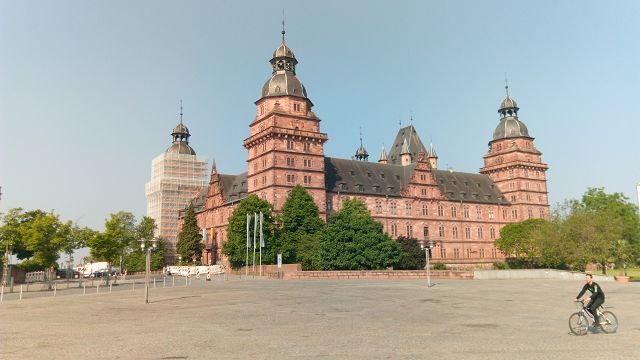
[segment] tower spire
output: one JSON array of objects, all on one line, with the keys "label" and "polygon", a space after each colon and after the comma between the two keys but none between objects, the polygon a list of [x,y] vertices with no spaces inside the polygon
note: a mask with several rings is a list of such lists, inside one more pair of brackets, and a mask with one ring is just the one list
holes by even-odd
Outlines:
[{"label": "tower spire", "polygon": [[282,44],[285,44],[285,21],[284,8],[282,11],[282,33],[281,31],[282,37]]},{"label": "tower spire", "polygon": [[184,123],[183,122],[183,108],[182,99],[180,99],[180,124]]},{"label": "tower spire", "polygon": [[505,85],[506,97],[509,98],[508,85],[508,80],[505,72]]}]

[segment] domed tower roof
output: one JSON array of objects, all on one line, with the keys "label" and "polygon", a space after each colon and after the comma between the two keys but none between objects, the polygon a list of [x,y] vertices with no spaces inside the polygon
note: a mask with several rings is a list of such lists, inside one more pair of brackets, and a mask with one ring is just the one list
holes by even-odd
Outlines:
[{"label": "domed tower roof", "polygon": [[526,125],[517,118],[519,108],[515,100],[511,99],[508,92],[508,85],[505,86],[506,94],[506,98],[501,103],[498,112],[501,118],[498,125],[494,131],[493,140],[506,139],[504,138],[526,137],[530,137]]},{"label": "domed tower roof", "polygon": [[282,36],[282,44],[273,52],[273,56],[270,62],[272,66],[272,77],[266,81],[262,88],[261,94],[261,98],[275,96],[294,96],[307,99],[307,93],[305,87],[296,76],[295,67],[298,63],[292,50],[285,44],[285,32],[283,27]]},{"label": "domed tower roof", "polygon": [[171,134],[173,139],[172,145],[164,152],[168,154],[173,153],[191,155],[197,155],[193,148],[189,144],[189,140],[190,134],[188,128],[183,124],[182,119],[183,115],[182,108],[182,103],[181,101],[180,114],[180,122],[173,130]]},{"label": "domed tower roof", "polygon": [[362,130],[360,130],[360,147],[356,150],[355,157],[358,160],[363,161],[367,161],[369,156],[368,152],[366,150],[363,145],[362,136]]}]

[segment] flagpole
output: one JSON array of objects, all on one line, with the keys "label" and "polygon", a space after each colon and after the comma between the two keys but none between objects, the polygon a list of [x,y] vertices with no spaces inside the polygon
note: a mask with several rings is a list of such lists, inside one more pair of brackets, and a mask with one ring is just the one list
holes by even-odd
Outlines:
[{"label": "flagpole", "polygon": [[264,247],[263,228],[263,214],[264,213],[260,212],[260,258],[260,276],[264,275],[263,274],[262,261],[262,248]]},{"label": "flagpole", "polygon": [[254,228],[253,247],[253,256],[252,267],[253,265],[252,271],[253,269],[253,275],[255,275],[256,269],[255,265],[256,253],[256,237],[257,229],[258,217],[256,213],[254,213]]},{"label": "flagpole", "polygon": [[247,219],[246,224],[246,251],[245,270],[245,276],[248,276],[248,259],[250,242],[249,233],[250,220],[250,216],[248,212],[246,215]]}]

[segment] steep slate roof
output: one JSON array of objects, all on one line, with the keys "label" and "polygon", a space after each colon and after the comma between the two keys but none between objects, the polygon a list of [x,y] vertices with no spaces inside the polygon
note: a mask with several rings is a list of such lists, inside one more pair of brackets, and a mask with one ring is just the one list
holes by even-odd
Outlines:
[{"label": "steep slate roof", "polygon": [[451,201],[457,201],[478,203],[507,204],[509,203],[501,192],[491,179],[487,175],[457,172],[442,170],[432,170],[440,190]]},{"label": "steep slate roof", "polygon": [[225,205],[226,203],[235,202],[244,199],[247,195],[247,171],[238,175],[230,175],[220,174],[220,184],[222,191],[222,195]]},{"label": "steep slate roof", "polygon": [[391,164],[401,164],[400,155],[402,152],[402,147],[405,137],[411,154],[413,163],[417,159],[418,152],[423,151],[426,155],[427,150],[421,141],[413,125],[411,125],[400,129],[388,154],[389,162]]},{"label": "steep slate roof", "polygon": [[327,191],[354,194],[383,195],[400,196],[401,190],[405,188],[416,164],[406,166],[394,165],[343,159],[325,157],[325,187]]}]

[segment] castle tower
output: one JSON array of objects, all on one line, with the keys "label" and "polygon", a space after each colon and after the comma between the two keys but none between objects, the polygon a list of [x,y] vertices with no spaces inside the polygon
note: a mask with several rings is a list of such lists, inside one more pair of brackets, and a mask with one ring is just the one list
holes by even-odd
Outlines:
[{"label": "castle tower", "polygon": [[438,157],[435,151],[432,143],[430,143],[429,149],[427,154],[427,158],[431,168],[433,169],[437,169],[437,161]]},{"label": "castle tower", "polygon": [[378,161],[378,163],[384,164],[388,164],[388,156],[386,151],[385,150],[384,146],[382,146],[380,157]]},{"label": "castle tower", "polygon": [[256,100],[257,114],[250,126],[250,135],[243,143],[248,152],[248,162],[247,185],[249,194],[255,194],[273,204],[276,211],[281,209],[289,190],[296,185],[302,185],[313,198],[324,217],[326,208],[325,199],[324,154],[324,144],[328,139],[326,134],[320,132],[320,120],[311,110],[313,104],[307,96],[306,89],[296,76],[296,66],[298,62],[293,52],[285,43],[285,32],[283,28],[282,35],[282,43],[274,52],[270,62],[272,66],[272,75],[263,86],[260,100]]},{"label": "castle tower", "polygon": [[355,155],[355,159],[359,161],[368,161],[369,154],[366,150],[363,145],[362,136],[362,132],[360,132],[360,146],[356,151]]},{"label": "castle tower", "polygon": [[195,151],[189,144],[190,133],[188,129],[183,123],[183,115],[181,106],[179,124],[171,131],[172,143],[163,153],[152,160],[151,180],[145,185],[145,192],[147,199],[147,215],[155,220],[157,227],[156,236],[163,238],[171,252],[175,252],[175,248],[179,227],[179,211],[185,208],[194,197],[207,186],[208,161],[206,157],[197,156]]},{"label": "castle tower", "polygon": [[404,138],[401,151],[400,154],[400,162],[402,166],[405,166],[411,164],[412,160],[412,158],[406,138]]},{"label": "castle tower", "polygon": [[509,97],[508,86],[505,86],[506,92],[506,97],[502,102],[498,111],[500,115],[500,121],[493,134],[493,138],[489,143],[489,151],[484,157],[484,167],[480,168],[480,173],[488,175],[495,183],[511,204],[511,208],[501,215],[505,220],[520,221],[530,218],[549,218],[548,196],[545,172],[548,168],[547,164],[542,163],[541,157],[542,153],[535,148],[534,138],[529,135],[527,127],[518,117],[519,108],[514,100]]}]

